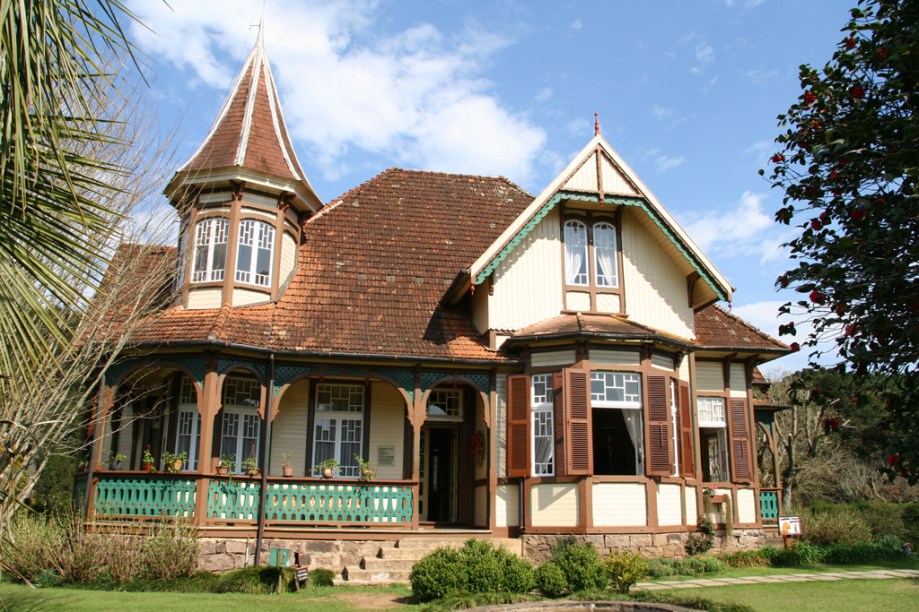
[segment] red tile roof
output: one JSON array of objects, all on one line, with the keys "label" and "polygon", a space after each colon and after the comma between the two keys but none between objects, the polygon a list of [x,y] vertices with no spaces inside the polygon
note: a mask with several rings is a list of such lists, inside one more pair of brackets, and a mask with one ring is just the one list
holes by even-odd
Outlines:
[{"label": "red tile roof", "polygon": [[757,350],[786,353],[790,351],[789,347],[717,305],[713,304],[696,312],[695,317],[695,329],[697,344],[704,348],[735,349],[748,351]]},{"label": "red tile roof", "polygon": [[297,274],[277,303],[220,310],[187,310],[172,308],[151,320],[135,341],[152,344],[207,340],[276,350],[329,354],[360,354],[441,359],[500,359],[475,332],[465,303],[452,307],[442,304],[441,299],[458,273],[469,265],[532,200],[532,196],[504,178],[497,178],[390,169],[333,201],[305,224]]}]

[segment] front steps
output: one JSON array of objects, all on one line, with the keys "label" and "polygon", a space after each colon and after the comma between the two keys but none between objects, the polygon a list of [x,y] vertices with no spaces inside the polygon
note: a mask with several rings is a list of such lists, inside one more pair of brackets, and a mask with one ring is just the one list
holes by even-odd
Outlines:
[{"label": "front steps", "polygon": [[[360,559],[359,566],[345,566],[340,577],[335,582],[340,585],[379,585],[395,583],[408,583],[412,566],[427,554],[440,547],[449,547],[458,548],[463,546],[465,538],[409,537],[389,542],[382,542],[376,556],[365,556]],[[519,539],[501,538],[487,538],[497,546],[501,546],[519,557],[522,553],[522,543]]]}]

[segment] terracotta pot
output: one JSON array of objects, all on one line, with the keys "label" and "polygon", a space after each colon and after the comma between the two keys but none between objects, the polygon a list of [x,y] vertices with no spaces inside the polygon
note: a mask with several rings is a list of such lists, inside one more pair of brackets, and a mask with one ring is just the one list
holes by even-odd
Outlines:
[{"label": "terracotta pot", "polygon": [[332,468],[323,468],[322,473],[322,477],[326,479],[331,479],[334,473],[334,469]]},{"label": "terracotta pot", "polygon": [[284,477],[292,477],[293,475],[293,467],[289,465],[286,465],[282,466],[282,473]]},{"label": "terracotta pot", "polygon": [[180,459],[176,459],[174,462],[173,467],[175,472],[180,472],[182,469],[184,464],[184,460]]},{"label": "terracotta pot", "polygon": [[217,468],[217,475],[224,476],[226,476],[229,472],[229,467],[225,465],[219,465]]}]

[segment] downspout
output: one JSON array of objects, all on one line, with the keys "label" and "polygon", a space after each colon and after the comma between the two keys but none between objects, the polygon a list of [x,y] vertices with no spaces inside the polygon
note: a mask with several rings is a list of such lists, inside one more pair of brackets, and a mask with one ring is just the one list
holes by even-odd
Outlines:
[{"label": "downspout", "polygon": [[265,509],[267,497],[268,475],[270,458],[271,430],[272,416],[271,412],[274,399],[275,367],[275,356],[273,352],[269,356],[269,377],[265,414],[265,424],[261,449],[261,458],[260,465],[262,466],[258,509],[258,520],[256,544],[254,559],[254,566],[260,566],[260,553],[263,540],[265,521]]}]

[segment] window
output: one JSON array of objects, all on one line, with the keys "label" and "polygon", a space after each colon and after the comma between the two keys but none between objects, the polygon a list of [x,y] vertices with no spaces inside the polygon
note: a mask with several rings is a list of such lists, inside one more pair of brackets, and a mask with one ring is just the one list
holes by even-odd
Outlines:
[{"label": "window", "polygon": [[263,286],[271,286],[271,272],[273,264],[273,252],[275,240],[275,228],[266,222],[246,219],[240,222],[240,231],[237,254],[236,273],[236,281]]},{"label": "window", "polygon": [[555,472],[554,461],[554,406],[552,394],[552,374],[539,374],[531,376],[531,382],[532,446],[531,450],[532,462],[532,475],[537,476],[553,476]]},{"label": "window", "polygon": [[188,223],[182,223],[179,234],[177,253],[177,264],[176,287],[181,289],[185,281],[185,277],[187,265],[186,257],[188,233]]},{"label": "window", "polygon": [[[363,456],[363,427],[365,388],[359,384],[345,384],[319,383],[316,388],[316,410],[313,434],[313,466],[330,458],[341,464],[337,475],[347,478],[356,478],[361,474],[354,455]],[[321,475],[318,470],[313,470],[312,474],[317,477]]]},{"label": "window", "polygon": [[590,388],[593,428],[594,473],[600,475],[644,475],[644,433],[642,417],[641,388],[640,375],[633,373],[605,372],[591,372]]},{"label": "window", "polygon": [[427,414],[429,418],[440,420],[461,420],[462,416],[461,391],[458,389],[445,389],[439,388],[434,389],[430,392],[427,406]]},{"label": "window", "polygon": [[221,457],[232,455],[235,460],[230,470],[241,473],[243,461],[251,457],[258,458],[260,436],[261,418],[257,411],[261,396],[261,387],[256,379],[238,376],[230,376],[224,381],[219,453]]},{"label": "window", "polygon": [[186,376],[181,380],[177,418],[175,449],[176,453],[186,452],[188,458],[185,462],[183,469],[189,471],[195,471],[197,467],[197,446],[201,420],[195,401],[195,393],[191,379]]},{"label": "window", "polygon": [[727,450],[727,426],[725,414],[725,400],[720,397],[697,397],[697,403],[701,459],[703,476],[703,481],[710,482],[726,482],[730,480]]},{"label": "window", "polygon": [[618,276],[617,241],[615,228],[610,223],[598,223],[593,226],[594,245],[595,283],[597,287],[617,288],[619,284]]},{"label": "window", "polygon": [[192,282],[203,282],[220,281],[224,280],[228,237],[228,220],[224,218],[212,218],[200,221],[196,226],[195,237],[195,257]]},{"label": "window", "polygon": [[566,274],[566,284],[571,285],[588,286],[588,245],[587,228],[585,224],[579,221],[569,220],[564,225],[565,264]]}]

